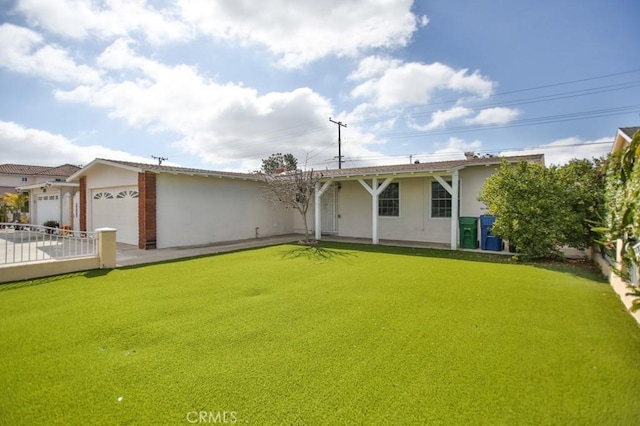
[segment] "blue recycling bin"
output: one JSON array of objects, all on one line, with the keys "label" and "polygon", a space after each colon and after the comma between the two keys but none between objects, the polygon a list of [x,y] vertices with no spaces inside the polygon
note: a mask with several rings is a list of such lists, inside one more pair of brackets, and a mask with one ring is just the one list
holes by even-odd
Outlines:
[{"label": "blue recycling bin", "polygon": [[502,239],[491,234],[491,229],[495,221],[495,217],[488,215],[480,215],[481,237],[481,250],[498,251],[502,251],[503,249]]}]

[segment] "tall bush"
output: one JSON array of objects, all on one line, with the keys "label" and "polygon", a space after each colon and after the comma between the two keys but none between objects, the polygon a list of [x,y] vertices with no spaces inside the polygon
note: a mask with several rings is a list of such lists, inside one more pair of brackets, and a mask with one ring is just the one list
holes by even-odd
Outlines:
[{"label": "tall bush", "polygon": [[578,248],[584,248],[592,245],[596,236],[591,229],[601,217],[603,209],[604,177],[600,160],[573,160],[564,166],[547,168],[540,164],[524,162],[509,164],[504,160],[496,174],[487,179],[478,198],[486,204],[489,214],[496,216],[496,221],[493,227],[494,234],[508,240],[522,253],[533,258],[537,258],[557,255],[561,247],[567,245]]}]

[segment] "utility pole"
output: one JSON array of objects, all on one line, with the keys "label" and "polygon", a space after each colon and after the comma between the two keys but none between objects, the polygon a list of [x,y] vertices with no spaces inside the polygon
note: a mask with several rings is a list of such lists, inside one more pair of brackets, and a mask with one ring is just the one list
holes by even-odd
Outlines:
[{"label": "utility pole", "polygon": [[341,143],[341,127],[347,127],[347,123],[343,124],[342,122],[332,120],[330,116],[329,121],[331,122],[338,125],[338,151],[339,169],[341,169],[342,164]]},{"label": "utility pole", "polygon": [[151,157],[158,160],[158,165],[162,165],[162,161],[168,160],[168,158],[164,157],[159,157],[152,155]]}]

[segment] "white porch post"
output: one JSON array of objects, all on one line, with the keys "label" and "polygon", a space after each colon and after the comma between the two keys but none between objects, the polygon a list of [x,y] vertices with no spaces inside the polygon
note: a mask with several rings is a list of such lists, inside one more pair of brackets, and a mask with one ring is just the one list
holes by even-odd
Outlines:
[{"label": "white porch post", "polygon": [[314,196],[314,207],[315,215],[314,213],[315,229],[315,239],[320,241],[321,237],[321,198],[323,194],[330,184],[332,182],[328,181],[321,185],[320,186],[320,182],[316,182],[315,187]]},{"label": "white porch post", "polygon": [[373,178],[371,187],[362,179],[358,179],[359,183],[368,191],[372,198],[372,244],[379,244],[378,231],[378,197],[381,192],[393,181],[393,178],[388,178],[378,187],[378,178]]},{"label": "white porch post", "polygon": [[372,244],[379,244],[378,231],[378,194],[377,190],[378,184],[377,178],[372,178],[372,190],[371,194],[372,198]]},{"label": "white porch post", "polygon": [[455,169],[452,173],[452,181],[450,186],[442,177],[435,175],[434,179],[439,182],[442,187],[450,194],[452,198],[451,221],[451,237],[450,241],[452,250],[457,250],[458,218],[459,213],[458,209],[459,187],[458,183],[459,177],[459,171]]},{"label": "white porch post", "polygon": [[451,250],[457,250],[458,238],[457,240],[458,222],[458,218],[459,214],[458,209],[459,187],[458,181],[459,177],[459,173],[458,170],[454,170],[452,176],[452,206],[451,217]]}]

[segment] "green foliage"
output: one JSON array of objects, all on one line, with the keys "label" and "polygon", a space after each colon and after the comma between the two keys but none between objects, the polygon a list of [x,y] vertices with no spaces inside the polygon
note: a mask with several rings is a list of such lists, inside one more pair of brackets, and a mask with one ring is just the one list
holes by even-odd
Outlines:
[{"label": "green foliage", "polygon": [[601,216],[603,207],[604,179],[600,160],[573,160],[561,168],[554,167],[548,168],[536,163],[521,162],[516,164],[502,163],[498,172],[487,180],[478,198],[487,205],[488,213],[496,216],[493,233],[507,240],[517,247],[518,251],[532,258],[537,258],[558,255],[560,246],[568,245],[578,248],[585,248],[592,244],[596,236],[591,229]]},{"label": "green foliage", "polygon": [[604,216],[605,173],[604,169],[605,163],[604,159],[582,160],[573,159],[567,164],[557,169],[557,178],[562,187],[562,194],[570,210],[571,215],[566,222],[566,236],[564,244],[576,248],[582,249],[593,246],[599,235],[593,230],[595,225],[601,224]]},{"label": "green foliage", "polygon": [[[605,197],[606,209],[606,228],[602,229],[605,242],[609,247],[614,247],[616,239],[621,239],[623,243],[622,253],[623,263],[626,268],[638,263],[638,254],[634,248],[640,236],[640,164],[637,160],[640,155],[640,132],[637,132],[628,146],[625,150],[612,154],[607,164],[606,173],[606,193]],[[640,289],[631,287],[631,296],[640,297]],[[634,311],[640,309],[640,300],[636,299],[632,307]],[[618,270],[624,278],[628,278],[627,274],[622,271]]]},{"label": "green foliage", "polygon": [[281,169],[284,169],[288,171],[293,171],[297,170],[297,159],[290,153],[284,154],[280,153],[276,153],[271,155],[266,159],[262,159],[262,165],[261,170],[263,173],[272,174]]},{"label": "green foliage", "polygon": [[5,204],[7,209],[14,214],[14,220],[21,217],[20,213],[24,211],[29,199],[28,195],[25,193],[5,193],[0,199],[1,202]]}]

